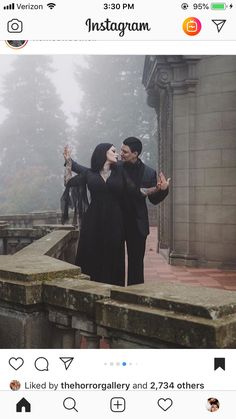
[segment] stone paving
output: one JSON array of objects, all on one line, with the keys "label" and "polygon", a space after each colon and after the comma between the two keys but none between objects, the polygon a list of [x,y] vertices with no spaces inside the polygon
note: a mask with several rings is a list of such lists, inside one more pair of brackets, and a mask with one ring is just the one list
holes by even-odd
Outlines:
[{"label": "stone paving", "polygon": [[151,280],[161,281],[165,281],[177,283],[181,283],[187,285],[191,285],[209,287],[236,291],[236,270],[209,269],[201,268],[193,268],[174,266],[169,265],[166,261],[160,254],[156,253],[157,241],[157,229],[154,227],[150,227],[150,234],[148,237],[146,245],[145,264],[145,282]]}]

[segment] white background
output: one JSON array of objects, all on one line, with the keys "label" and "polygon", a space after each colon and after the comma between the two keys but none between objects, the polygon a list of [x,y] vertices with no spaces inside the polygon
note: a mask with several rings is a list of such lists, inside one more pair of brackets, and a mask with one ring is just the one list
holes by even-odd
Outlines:
[{"label": "white background", "polygon": [[[31,40],[23,50],[18,50],[18,54],[45,53],[111,54],[164,54],[203,54],[214,53],[234,54],[236,50],[236,33],[235,29],[236,15],[236,7],[233,1],[233,9],[228,8],[224,11],[200,10],[193,10],[193,0],[188,1],[189,7],[186,12],[181,8],[182,0],[159,1],[155,0],[136,0],[129,3],[135,5],[134,10],[122,10],[122,5],[127,2],[114,2],[121,5],[121,10],[103,10],[104,1],[98,0],[90,0],[83,3],[77,0],[61,1],[55,1],[56,5],[52,11],[48,8],[45,1],[29,4],[44,4],[44,9],[39,11],[29,10],[3,10],[3,6],[13,2],[5,0],[1,2],[0,27],[0,39],[24,39]],[[88,32],[85,21],[89,18],[97,22],[101,22],[108,18],[114,22],[149,22],[151,32],[132,32],[126,31],[124,36],[120,37],[118,32]],[[202,30],[197,36],[191,37],[183,33],[182,24],[185,19],[192,16],[201,20]],[[7,21],[16,18],[23,21],[23,33],[7,33]],[[219,34],[212,19],[226,19],[226,23]],[[5,45],[5,41],[0,43],[0,52],[12,54],[16,52]],[[53,40],[61,42],[39,42]],[[226,6],[230,5],[231,1],[226,1]],[[210,6],[211,2],[202,3]]]},{"label": "white background", "polygon": [[[21,418],[28,417],[36,419],[52,416],[59,418],[76,417],[84,418],[97,417],[111,418],[115,416],[126,418],[167,418],[196,419],[209,417],[214,418],[218,417],[230,419],[235,418],[234,397],[236,390],[235,376],[236,364],[235,350],[139,350],[135,350],[11,350],[1,350],[0,370],[1,369],[0,381],[1,413],[4,413],[4,419]],[[31,381],[35,383],[53,382],[59,384],[66,381],[70,383],[107,383],[114,382],[131,384],[130,390],[126,391],[116,390],[107,391],[97,390],[50,390],[25,390],[25,382],[29,387]],[[175,383],[175,389],[159,390],[132,390],[133,383],[148,383],[149,388],[152,381],[157,382],[166,381]],[[124,397],[126,401],[126,410],[121,413],[115,413],[110,411],[110,399],[114,397]],[[16,413],[16,404],[24,396],[32,405],[31,413]],[[177,390],[177,383],[204,383],[204,390]],[[220,402],[220,409],[214,413],[207,412],[206,402],[209,397],[216,397]],[[48,371],[39,371],[35,369],[34,362],[39,357],[46,357],[48,361]],[[20,357],[24,358],[24,365],[16,372],[8,363],[10,357]],[[166,411],[161,410],[157,404],[158,398],[170,398],[174,401],[172,407]],[[226,371],[219,369],[214,372],[214,357],[226,357]],[[74,410],[68,411],[63,406],[63,400],[67,397],[74,397],[78,413]],[[59,357],[64,356],[75,357],[67,372]],[[18,392],[10,390],[9,383],[14,379],[21,381],[21,388]],[[124,361],[127,365],[123,366]]]}]

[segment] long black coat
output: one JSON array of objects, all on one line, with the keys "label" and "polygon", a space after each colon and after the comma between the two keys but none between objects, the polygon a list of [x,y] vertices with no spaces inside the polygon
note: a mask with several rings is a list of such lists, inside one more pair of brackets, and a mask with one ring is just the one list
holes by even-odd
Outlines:
[{"label": "long black coat", "polygon": [[[126,194],[125,207],[125,212],[129,215],[136,220],[136,224],[140,234],[145,238],[149,233],[149,223],[147,206],[146,201],[146,197],[141,192],[138,194],[129,193],[129,172],[126,173],[127,185],[128,185]],[[155,170],[146,165],[140,161],[140,178],[138,181],[137,188],[140,192],[140,188],[149,188],[157,186],[157,175]],[[160,190],[148,196],[149,201],[154,205],[156,205],[163,201],[168,194],[168,189],[166,190]],[[123,171],[126,172],[126,164],[123,164]]]}]

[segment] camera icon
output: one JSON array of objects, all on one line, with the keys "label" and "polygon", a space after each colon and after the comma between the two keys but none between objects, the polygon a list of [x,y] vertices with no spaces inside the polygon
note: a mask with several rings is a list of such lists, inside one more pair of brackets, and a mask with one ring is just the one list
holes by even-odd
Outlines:
[{"label": "camera icon", "polygon": [[13,19],[7,22],[7,31],[10,33],[21,33],[23,30],[23,22],[17,19]]}]

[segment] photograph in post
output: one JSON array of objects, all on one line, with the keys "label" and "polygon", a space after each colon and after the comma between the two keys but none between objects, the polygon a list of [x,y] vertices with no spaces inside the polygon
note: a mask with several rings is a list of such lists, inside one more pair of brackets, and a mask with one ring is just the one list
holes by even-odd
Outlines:
[{"label": "photograph in post", "polygon": [[90,348],[126,349],[145,348],[236,348],[236,124],[236,55],[206,55],[3,55],[0,70],[0,141],[1,147],[0,170],[1,175],[0,196],[0,348],[20,349],[41,348],[57,349]]}]

